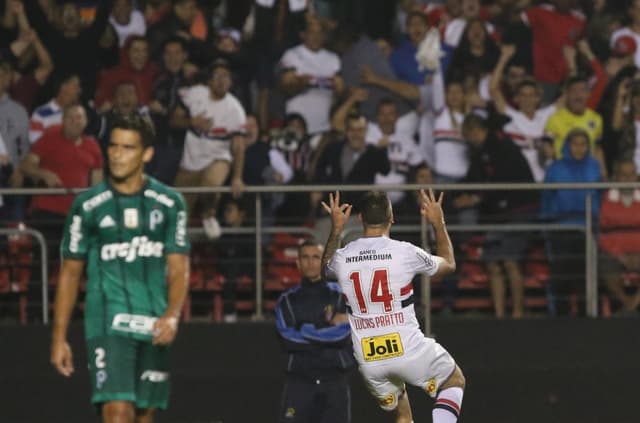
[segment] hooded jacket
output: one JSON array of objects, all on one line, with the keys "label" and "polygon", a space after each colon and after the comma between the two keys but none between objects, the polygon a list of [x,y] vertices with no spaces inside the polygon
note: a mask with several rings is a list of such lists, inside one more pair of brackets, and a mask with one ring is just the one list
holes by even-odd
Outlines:
[{"label": "hooded jacket", "polygon": [[[592,214],[594,223],[598,221],[600,206],[600,194],[598,190],[573,190],[547,190],[542,193],[541,217],[546,220],[561,223],[585,224],[585,201],[587,193],[591,193]],[[556,161],[547,169],[544,181],[545,183],[576,182],[602,182],[599,162],[592,156],[590,150],[583,160],[577,160],[572,157],[567,136],[564,142],[562,150],[562,159]]]},{"label": "hooded jacket", "polygon": [[142,69],[138,70],[133,67],[129,58],[129,50],[133,42],[139,40],[140,37],[133,36],[128,38],[120,52],[120,64],[104,72],[100,76],[98,86],[96,93],[96,105],[99,109],[106,101],[112,101],[116,87],[123,81],[132,82],[135,86],[139,105],[147,105],[152,99],[154,83],[158,72],[158,66],[149,60]]},{"label": "hooded jacket", "polygon": [[[494,136],[490,131],[488,136],[482,147],[470,147],[469,152],[469,169],[464,181],[471,183],[530,183],[534,182],[530,168],[519,147],[514,144],[512,140],[499,134]],[[526,221],[534,214],[538,206],[538,197],[535,191],[527,190],[502,191],[488,190],[482,194],[481,216],[491,221]]]}]

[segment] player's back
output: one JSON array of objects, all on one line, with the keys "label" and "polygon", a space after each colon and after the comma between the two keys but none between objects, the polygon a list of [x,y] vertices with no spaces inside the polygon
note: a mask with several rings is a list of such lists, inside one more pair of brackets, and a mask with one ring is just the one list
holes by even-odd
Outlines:
[{"label": "player's back", "polygon": [[417,273],[425,272],[432,275],[437,269],[436,260],[423,250],[409,243],[393,240],[387,237],[371,237],[357,239],[336,252],[329,266],[336,275],[351,308],[350,318],[355,355],[360,363],[371,363],[410,354],[422,344],[424,336],[420,330],[415,314],[412,280]]}]

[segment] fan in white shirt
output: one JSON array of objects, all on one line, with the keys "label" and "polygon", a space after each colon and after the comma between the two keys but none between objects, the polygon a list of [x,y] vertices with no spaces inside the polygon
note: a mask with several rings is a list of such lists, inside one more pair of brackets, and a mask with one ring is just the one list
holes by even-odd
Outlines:
[{"label": "fan in white shirt", "polygon": [[[403,184],[407,182],[407,176],[411,167],[423,163],[425,159],[413,137],[412,133],[402,131],[397,127],[398,115],[396,106],[392,99],[383,99],[378,103],[376,121],[368,123],[365,139],[368,144],[387,146],[388,155],[391,166],[391,170],[385,175],[379,173],[375,175],[375,184]],[[388,196],[392,204],[396,204],[404,198],[405,193],[401,191],[388,192]]]},{"label": "fan in white shirt", "polygon": [[[245,147],[245,136],[246,114],[241,104],[229,91],[231,84],[231,74],[227,63],[223,61],[216,61],[210,70],[207,85],[198,85],[184,89],[180,93],[183,106],[177,106],[171,118],[173,127],[187,129],[182,159],[175,182],[175,186],[222,186],[231,173],[231,185],[234,196],[238,197],[244,188],[243,176]],[[203,212],[205,231],[210,238],[217,238],[220,234],[220,228],[214,214],[221,196],[217,195],[214,202]],[[189,210],[193,210],[197,197],[193,195],[186,195],[185,199]]]},{"label": "fan in white shirt", "polygon": [[431,189],[428,195],[423,191],[421,213],[434,227],[439,256],[432,255],[409,243],[390,239],[389,233],[393,220],[392,206],[385,193],[370,192],[361,197],[360,212],[365,236],[352,242],[338,250],[340,235],[351,213],[352,205],[341,204],[338,192],[322,205],[331,217],[332,229],[322,259],[322,264],[328,277],[336,277],[347,299],[354,354],[365,382],[384,410],[396,412],[396,421],[412,422],[412,414],[404,383],[418,387],[434,398],[433,423],[455,423],[459,415],[465,382],[463,374],[449,353],[431,338],[425,337],[418,324],[414,309],[412,280],[417,273],[426,273],[431,276],[440,276],[455,271],[455,261],[441,206],[443,194],[436,200]]},{"label": "fan in white shirt", "polygon": [[330,110],[334,93],[339,94],[343,89],[343,80],[339,75],[341,64],[339,57],[335,54],[323,48],[325,36],[321,23],[314,19],[308,19],[305,30],[302,34],[303,44],[297,46],[286,51],[280,61],[280,66],[282,73],[280,80],[282,90],[287,95],[286,108],[287,113],[298,113],[305,117],[310,135],[330,129]]},{"label": "fan in white shirt", "polygon": [[501,55],[492,75],[490,83],[490,94],[497,112],[507,116],[512,120],[503,127],[504,132],[521,148],[523,155],[527,161],[535,181],[539,182],[543,181],[545,172],[544,160],[545,154],[541,149],[544,144],[539,142],[545,134],[545,126],[548,119],[558,108],[556,103],[544,107],[540,107],[542,100],[541,90],[536,81],[531,79],[525,79],[518,84],[515,93],[514,102],[518,105],[518,110],[509,106],[500,88],[500,80],[507,64],[516,51],[515,45],[502,45],[501,50]]},{"label": "fan in white shirt", "polygon": [[115,0],[113,6],[111,15],[109,21],[117,33],[120,47],[124,46],[126,39],[133,35],[139,35],[144,36],[146,32],[146,24],[144,14],[133,7],[132,0]]}]

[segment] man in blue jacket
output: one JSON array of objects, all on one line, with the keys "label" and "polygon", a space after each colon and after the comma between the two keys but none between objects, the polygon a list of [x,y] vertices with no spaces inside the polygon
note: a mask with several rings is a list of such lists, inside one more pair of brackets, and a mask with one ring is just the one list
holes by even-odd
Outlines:
[{"label": "man in blue jacket", "polygon": [[300,285],[282,294],[276,306],[276,324],[287,354],[287,377],[278,421],[284,423],[347,423],[351,422],[350,403],[350,395],[347,374],[355,365],[351,344],[350,331],[344,298],[337,283],[327,282],[322,278],[321,267],[322,246],[316,242],[308,241],[298,247],[298,266],[302,275],[302,280]]},{"label": "man in blue jacket", "polygon": [[[578,313],[575,309],[569,310],[569,297],[572,293],[581,292],[584,287],[585,255],[585,240],[582,234],[562,232],[549,232],[547,239],[547,252],[550,263],[550,284],[551,302],[549,307],[552,314]],[[547,170],[544,183],[575,182],[598,182],[602,181],[599,163],[590,153],[588,133],[582,129],[574,129],[567,135],[563,148],[563,158],[555,161]],[[542,193],[542,201],[541,214],[543,219],[550,222],[585,225],[586,208],[586,195],[591,195],[592,222],[597,223],[600,209],[600,193],[596,190],[572,190],[547,190]]]}]

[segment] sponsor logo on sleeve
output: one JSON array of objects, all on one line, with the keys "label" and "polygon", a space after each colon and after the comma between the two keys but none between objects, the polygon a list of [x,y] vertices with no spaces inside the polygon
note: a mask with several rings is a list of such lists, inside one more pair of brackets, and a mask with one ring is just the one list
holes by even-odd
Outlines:
[{"label": "sponsor logo on sleeve", "polygon": [[186,211],[179,211],[177,214],[176,230],[175,239],[176,245],[183,247],[186,246],[187,224],[187,215]]},{"label": "sponsor logo on sleeve", "polygon": [[79,244],[83,236],[81,228],[82,226],[82,217],[78,215],[73,215],[72,222],[69,229],[70,233],[69,250],[73,253],[77,253],[79,250]]}]

